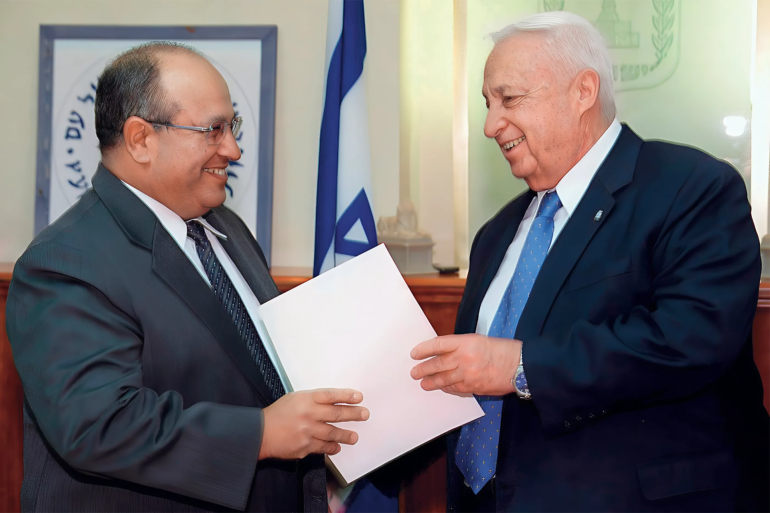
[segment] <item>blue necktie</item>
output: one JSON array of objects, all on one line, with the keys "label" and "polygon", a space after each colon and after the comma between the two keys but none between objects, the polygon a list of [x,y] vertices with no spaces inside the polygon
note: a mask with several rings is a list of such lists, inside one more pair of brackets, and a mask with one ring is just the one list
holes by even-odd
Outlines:
[{"label": "blue necktie", "polygon": [[[562,205],[555,191],[544,195],[528,233],[513,275],[503,296],[488,333],[489,337],[513,338],[518,322],[543,262],[547,256],[553,236],[554,228],[553,216]],[[502,398],[497,396],[479,396],[478,400],[484,412],[485,416],[463,426],[456,450],[455,461],[473,492],[478,493],[495,474],[501,423]]]},{"label": "blue necktie", "polygon": [[241,299],[228,276],[221,266],[205,233],[204,228],[198,222],[192,221],[187,223],[187,234],[194,241],[197,253],[201,261],[214,293],[229,315],[247,346],[252,358],[256,364],[271,392],[273,402],[281,397],[285,392],[277,373],[268,355]]}]

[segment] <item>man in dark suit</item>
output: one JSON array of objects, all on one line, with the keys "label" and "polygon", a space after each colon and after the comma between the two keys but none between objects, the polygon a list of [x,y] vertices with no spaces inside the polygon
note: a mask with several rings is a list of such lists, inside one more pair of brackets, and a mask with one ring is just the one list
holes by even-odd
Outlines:
[{"label": "man in dark suit", "polygon": [[228,161],[241,158],[235,138],[242,120],[235,117],[226,82],[211,64],[188,47],[166,43],[153,43],[130,50],[111,63],[100,76],[96,97],[96,127],[103,158],[90,190],[58,220],[38,235],[16,264],[8,298],[7,329],[25,394],[24,478],[21,501],[23,511],[192,511],[234,509],[253,511],[327,511],[325,471],[321,454],[336,454],[341,443],[354,444],[358,435],[326,423],[368,419],[368,410],[354,405],[363,399],[359,391],[338,389],[285,393],[287,382],[271,348],[263,345],[257,332],[257,306],[279,294],[258,245],[242,221],[224,205]]},{"label": "man in dark suit", "polygon": [[645,142],[615,119],[612,67],[606,47],[592,24],[575,15],[559,12],[532,16],[499,32],[486,65],[483,91],[488,107],[485,135],[496,140],[514,175],[525,180],[530,189],[512,201],[478,231],[472,248],[466,289],[458,314],[456,335],[427,341],[413,350],[414,359],[433,358],[417,365],[411,374],[428,390],[477,394],[486,415],[449,437],[449,511],[768,511],[768,417],[762,405],[762,384],[752,358],[751,332],[760,276],[759,247],[742,178],[733,168],[697,150],[660,142]]}]

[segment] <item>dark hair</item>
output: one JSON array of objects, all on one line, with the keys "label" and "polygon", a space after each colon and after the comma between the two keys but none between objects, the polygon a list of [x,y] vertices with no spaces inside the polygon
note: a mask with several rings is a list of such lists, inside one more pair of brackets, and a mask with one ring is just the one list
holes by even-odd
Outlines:
[{"label": "dark hair", "polygon": [[95,126],[100,148],[102,153],[114,147],[122,140],[123,126],[128,117],[136,116],[149,121],[160,123],[171,123],[171,119],[181,109],[177,102],[167,97],[162,86],[159,66],[161,54],[176,53],[183,52],[199,56],[199,52],[183,44],[165,41],[153,41],[133,48],[121,54],[108,64],[98,79],[95,102]]}]

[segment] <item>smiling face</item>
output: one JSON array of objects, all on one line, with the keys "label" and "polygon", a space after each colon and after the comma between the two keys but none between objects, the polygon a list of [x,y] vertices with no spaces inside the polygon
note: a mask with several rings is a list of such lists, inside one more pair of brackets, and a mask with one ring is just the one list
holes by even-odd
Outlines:
[{"label": "smiling face", "polygon": [[545,38],[539,33],[519,33],[498,44],[489,56],[485,68],[483,90],[488,109],[484,130],[486,136],[495,139],[515,176],[524,179],[533,190],[546,190],[554,187],[580,158],[583,135],[581,116],[585,111],[581,106],[580,92],[574,81],[558,70],[543,48]]},{"label": "smiling face", "polygon": [[[222,204],[225,200],[227,176],[226,169],[230,161],[238,160],[242,154],[229,128],[222,142],[218,145],[208,144],[207,133],[175,128],[159,127],[156,133],[150,133],[147,143],[149,158],[148,177],[152,183],[152,196],[186,220],[197,217]],[[177,103],[180,109],[174,116],[171,123],[176,125],[206,127],[217,121],[231,122],[234,116],[234,110],[226,82],[213,66],[204,59],[194,55],[182,54],[163,55],[161,62],[161,84],[167,97]]]}]

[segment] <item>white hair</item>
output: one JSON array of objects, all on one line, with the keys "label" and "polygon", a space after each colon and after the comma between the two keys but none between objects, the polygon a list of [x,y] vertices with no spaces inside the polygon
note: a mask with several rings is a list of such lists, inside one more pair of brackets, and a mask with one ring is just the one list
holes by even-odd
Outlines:
[{"label": "white hair", "polygon": [[565,75],[574,76],[581,70],[589,68],[597,72],[600,80],[600,87],[598,96],[603,120],[609,123],[614,119],[616,112],[614,93],[614,81],[612,63],[606,44],[602,36],[589,21],[575,14],[564,11],[554,11],[532,15],[497,32],[490,34],[495,46],[519,33],[526,32],[535,32],[544,35],[545,49],[557,67],[561,67]]}]

